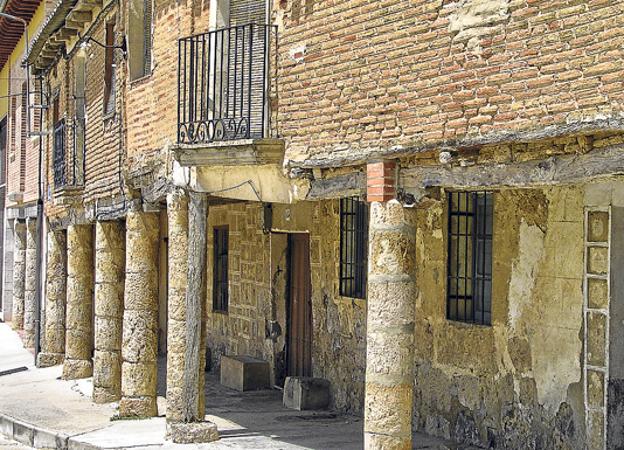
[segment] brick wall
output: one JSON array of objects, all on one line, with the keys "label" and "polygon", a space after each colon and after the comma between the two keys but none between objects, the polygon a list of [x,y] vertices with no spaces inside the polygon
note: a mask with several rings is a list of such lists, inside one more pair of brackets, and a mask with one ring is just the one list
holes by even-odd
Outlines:
[{"label": "brick wall", "polygon": [[[92,42],[84,51],[86,80],[85,87],[86,120],[85,143],[84,186],[77,186],[78,191],[74,190],[63,193],[61,189],[55,189],[54,183],[53,150],[54,140],[51,135],[46,144],[46,151],[48,194],[46,210],[49,217],[69,211],[63,205],[66,201],[63,196],[77,194],[87,207],[96,201],[110,199],[120,195],[120,175],[125,156],[125,143],[123,109],[125,78],[125,67],[121,51],[115,50],[114,54],[116,66],[116,105],[113,113],[105,114],[103,105],[104,87],[105,50]],[[78,56],[77,52],[71,54],[68,60],[60,60],[47,76],[48,90],[52,94],[51,101],[58,92],[59,98],[59,119],[65,119],[66,131],[65,159],[67,166],[66,174],[69,187],[74,187],[73,167],[74,163],[74,119],[76,110],[75,91],[75,60]],[[91,35],[98,42],[105,42],[106,34],[106,23],[115,21],[115,45],[119,44],[124,34],[124,19],[114,7],[100,16],[93,28]],[[47,129],[54,130],[52,101],[46,115]]]},{"label": "brick wall", "polygon": [[178,38],[207,31],[209,22],[208,13],[208,1],[198,1],[194,2],[156,1],[154,6],[153,29],[153,69],[151,74],[143,78],[128,83],[126,110],[128,123],[133,125],[128,128],[128,154],[130,158],[142,153],[148,153],[159,150],[168,144],[177,142],[177,102]]},{"label": "brick wall", "polygon": [[[18,62],[11,67],[10,74],[9,95],[19,95],[8,100],[9,110],[7,125],[7,192],[12,193],[23,192],[23,201],[27,203],[36,201],[37,197],[38,164],[39,154],[38,138],[29,138],[26,116],[27,110],[22,103],[23,99],[22,94],[25,81],[25,72]],[[7,200],[7,207],[14,206],[18,203]],[[12,104],[14,100],[16,108],[15,114],[12,114]],[[31,83],[31,90],[34,88]]]},{"label": "brick wall", "polygon": [[575,121],[605,117],[622,119],[624,115],[622,80],[624,73],[622,42],[624,19],[622,3],[612,0],[536,0],[532,1],[480,0],[453,1],[449,0],[386,0],[378,2],[355,0],[346,2],[289,0],[280,2],[275,15],[284,23],[280,30],[279,122],[288,146],[290,159],[330,158],[339,154],[353,158],[361,151],[387,150],[396,145],[415,146],[506,131],[532,130]]}]

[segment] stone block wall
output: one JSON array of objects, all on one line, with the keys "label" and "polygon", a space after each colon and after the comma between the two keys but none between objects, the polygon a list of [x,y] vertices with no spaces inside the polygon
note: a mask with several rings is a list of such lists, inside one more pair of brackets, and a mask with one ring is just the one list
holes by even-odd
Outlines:
[{"label": "stone block wall", "polygon": [[420,430],[464,443],[493,445],[497,448],[521,448],[537,446],[544,448],[582,448],[585,437],[585,407],[583,399],[583,300],[584,186],[521,190],[503,190],[494,194],[494,213],[492,327],[475,326],[446,320],[446,201],[438,201],[426,209],[418,210],[417,229],[417,257],[416,366],[415,425]]},{"label": "stone block wall", "polygon": [[[281,233],[265,234],[262,229],[263,208],[258,202],[226,206],[209,206],[208,248],[207,343],[213,358],[212,365],[217,368],[220,354],[239,355],[246,354],[269,361],[273,368],[282,369],[285,363],[284,345],[285,321],[286,235]],[[309,232],[310,236],[313,324],[312,366],[314,376],[325,378],[332,383],[332,404],[338,409],[357,413],[362,411],[364,392],[366,301],[340,297],[338,281],[339,228],[338,201],[306,202],[295,205],[273,205],[273,229],[282,232]],[[213,226],[229,225],[229,269],[230,285],[229,314],[212,311]]]}]

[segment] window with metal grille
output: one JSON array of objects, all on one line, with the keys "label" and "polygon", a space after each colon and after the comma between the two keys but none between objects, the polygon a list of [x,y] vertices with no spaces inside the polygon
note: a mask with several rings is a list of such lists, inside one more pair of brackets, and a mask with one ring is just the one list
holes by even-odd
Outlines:
[{"label": "window with metal grille", "polygon": [[228,290],[228,247],[229,231],[228,226],[220,226],[214,228],[213,241],[214,252],[213,265],[213,311],[227,312],[229,299]]},{"label": "window with metal grille", "polygon": [[366,298],[368,244],[368,230],[369,208],[367,203],[357,198],[345,198],[340,200],[340,295],[355,298]]},{"label": "window with metal grille", "polygon": [[115,22],[110,22],[106,24],[106,44],[105,53],[104,94],[104,113],[108,114],[113,112],[115,107],[116,88],[115,83],[116,83],[114,50],[115,40]]},{"label": "window with metal grille", "polygon": [[487,325],[491,325],[492,269],[492,247],[494,198],[491,192],[448,192],[448,253],[447,276],[447,317],[451,320]]}]

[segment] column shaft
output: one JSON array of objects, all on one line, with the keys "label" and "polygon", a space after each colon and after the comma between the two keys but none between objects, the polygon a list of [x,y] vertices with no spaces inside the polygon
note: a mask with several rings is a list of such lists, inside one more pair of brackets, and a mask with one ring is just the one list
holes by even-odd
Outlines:
[{"label": "column shaft", "polygon": [[412,449],[413,390],[414,376],[413,359],[415,299],[415,231],[411,221],[406,217],[408,213],[396,199],[385,203],[371,203],[370,227],[367,329],[367,357],[365,399],[365,449]]},{"label": "column shaft", "polygon": [[157,415],[156,393],[158,342],[158,265],[159,219],[158,214],[133,211],[127,214],[126,223],[126,269],[124,303],[122,350],[122,396],[119,409],[120,416],[148,417]]},{"label": "column shaft", "polygon": [[24,299],[24,345],[28,348],[34,348],[35,344],[36,310],[36,306],[37,276],[36,271],[40,269],[37,266],[37,219],[29,218],[26,223],[26,249],[25,272]]},{"label": "column shaft", "polygon": [[26,241],[26,221],[16,219],[14,223],[14,251],[13,274],[13,298],[12,325],[15,330],[23,329],[24,323],[24,307],[25,281]]},{"label": "column shaft", "polygon": [[180,192],[167,195],[168,235],[168,275],[167,370],[167,421],[179,422],[183,420],[184,410],[182,394],[183,390],[184,356],[186,345],[186,328],[185,324],[186,314],[187,268],[188,236],[188,197]]},{"label": "column shaft", "polygon": [[45,330],[45,338],[42,342],[42,351],[38,356],[38,367],[46,367],[61,364],[64,358],[65,346],[66,279],[67,275],[66,258],[67,247],[65,230],[48,232],[47,239],[46,289],[45,322],[43,326]]},{"label": "column shaft", "polygon": [[96,222],[95,288],[95,338],[93,392],[93,399],[95,403],[104,403],[116,401],[121,398],[121,353],[124,289],[125,259],[125,239],[123,222]]},{"label": "column shaft", "polygon": [[168,195],[169,241],[170,245],[169,254],[170,281],[169,292],[168,385],[167,434],[172,441],[178,443],[188,443],[211,442],[219,438],[216,425],[204,420],[205,414],[204,374],[205,360],[205,329],[207,224],[207,201],[204,194],[190,193],[190,202],[181,192]]},{"label": "column shaft", "polygon": [[92,376],[92,325],[94,278],[93,273],[93,244],[92,227],[88,225],[69,225],[67,232],[67,295],[65,360],[63,370],[63,379],[77,379]]}]

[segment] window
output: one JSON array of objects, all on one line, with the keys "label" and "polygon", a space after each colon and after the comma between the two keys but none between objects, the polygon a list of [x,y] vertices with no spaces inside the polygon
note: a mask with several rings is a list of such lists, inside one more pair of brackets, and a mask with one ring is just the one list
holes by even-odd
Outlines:
[{"label": "window", "polygon": [[229,299],[228,290],[228,226],[214,227],[214,237],[213,244],[214,248],[213,269],[213,311],[227,312]]},{"label": "window", "polygon": [[368,239],[368,227],[369,209],[367,203],[356,198],[346,198],[340,200],[340,295],[355,298],[366,299]]},{"label": "window", "polygon": [[26,176],[26,145],[28,129],[28,113],[27,115],[28,104],[27,89],[26,82],[23,82],[21,88],[21,101],[20,134],[20,191],[25,192]]},{"label": "window", "polygon": [[73,183],[81,186],[84,182],[84,166],[85,144],[85,120],[86,114],[85,91],[85,77],[86,75],[85,58],[84,54],[79,53],[74,58],[74,96],[75,100],[74,131],[74,153],[73,176]]},{"label": "window", "polygon": [[152,18],[153,0],[131,0],[130,5],[128,36],[128,60],[130,80],[136,80],[151,73],[152,49]]},{"label": "window", "polygon": [[484,192],[449,192],[448,197],[448,255],[447,278],[447,317],[451,320],[487,325],[491,325],[492,265],[492,247],[494,199],[492,193]]},{"label": "window", "polygon": [[109,114],[113,112],[115,107],[115,95],[116,97],[115,86],[116,79],[115,72],[114,52],[115,38],[115,26],[114,21],[106,24],[106,38],[105,63],[104,108],[104,113]]}]

